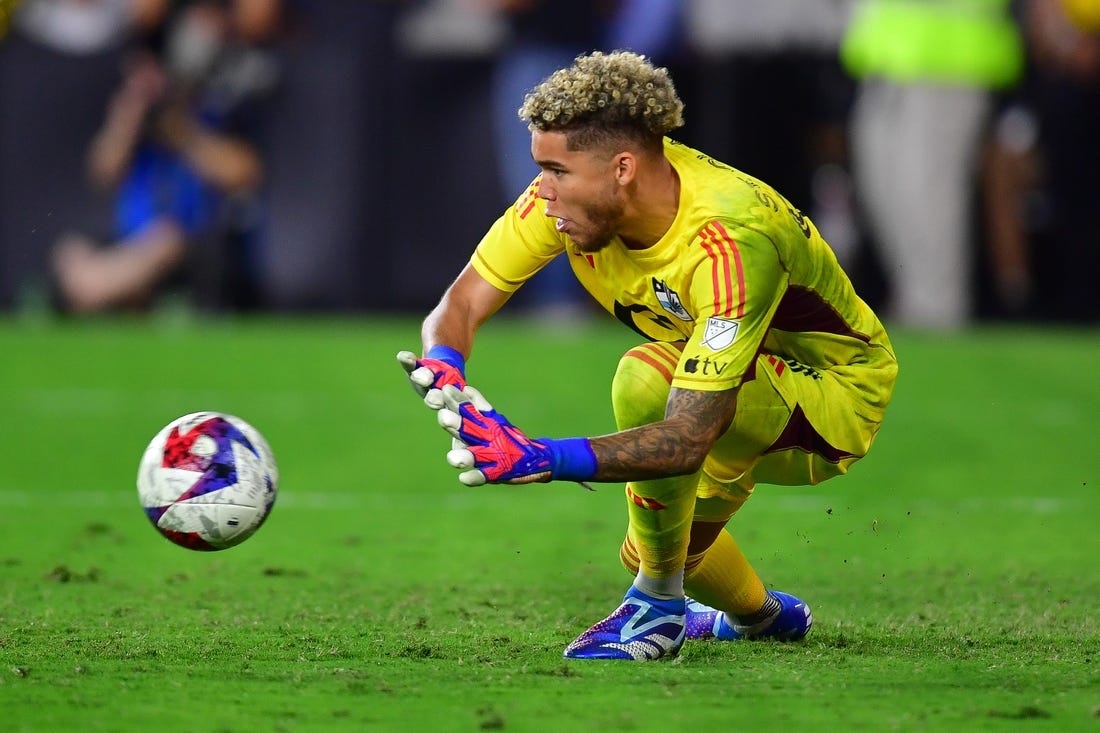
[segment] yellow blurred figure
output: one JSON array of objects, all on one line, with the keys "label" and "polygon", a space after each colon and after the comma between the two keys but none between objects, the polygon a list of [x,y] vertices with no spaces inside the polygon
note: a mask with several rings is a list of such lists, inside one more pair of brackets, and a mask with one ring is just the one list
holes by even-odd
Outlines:
[{"label": "yellow blurred figure", "polygon": [[1073,24],[1082,31],[1089,33],[1100,33],[1100,0],[1061,0],[1062,7],[1066,15]]},{"label": "yellow blurred figure", "polygon": [[0,39],[5,35],[10,25],[11,17],[19,0],[0,0]]}]

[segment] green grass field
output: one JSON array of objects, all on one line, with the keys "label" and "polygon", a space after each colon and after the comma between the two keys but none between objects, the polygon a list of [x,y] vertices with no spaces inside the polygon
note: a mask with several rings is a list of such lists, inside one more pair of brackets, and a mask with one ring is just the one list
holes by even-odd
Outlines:
[{"label": "green grass field", "polygon": [[[0,726],[6,731],[160,731],[174,733],[261,731],[752,731],[1100,731],[1100,552],[1099,331],[990,328],[942,338],[896,333],[902,374],[875,450],[846,477],[812,488],[761,487],[731,528],[769,585],[797,593],[812,604],[817,626],[804,643],[689,643],[674,661],[646,664],[565,662],[563,645],[615,607],[630,579],[616,562],[625,516],[620,485],[602,485],[592,495],[571,484],[465,489],[442,458],[449,441],[405,382],[393,354],[419,345],[416,320],[212,320],[193,317],[75,323],[0,321]],[[170,419],[203,408],[239,414],[265,433],[280,463],[280,499],[264,529],[239,548],[198,554],[172,545],[154,532],[138,506],[133,480],[144,444]],[[598,434],[612,429],[607,393],[615,362],[634,336],[614,323],[565,334],[505,320],[485,328],[470,366],[470,378],[515,422],[535,435]]]}]

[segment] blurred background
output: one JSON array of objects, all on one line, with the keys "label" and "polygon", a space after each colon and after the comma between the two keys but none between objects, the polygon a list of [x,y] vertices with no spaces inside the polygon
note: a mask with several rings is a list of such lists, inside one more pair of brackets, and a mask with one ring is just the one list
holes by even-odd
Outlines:
[{"label": "blurred background", "polygon": [[[1100,230],[1094,217],[1100,198],[1100,0],[36,0],[0,0],[0,312],[68,315],[155,309],[169,303],[200,311],[308,313],[423,312],[435,303],[488,227],[537,172],[528,155],[528,132],[515,115],[525,91],[582,52],[630,47],[669,68],[687,107],[678,139],[773,185],[816,222],[864,296],[890,321],[917,329],[949,330],[986,320],[1100,323]],[[519,294],[513,307],[548,317],[575,317],[591,307],[563,271],[552,266]]]}]

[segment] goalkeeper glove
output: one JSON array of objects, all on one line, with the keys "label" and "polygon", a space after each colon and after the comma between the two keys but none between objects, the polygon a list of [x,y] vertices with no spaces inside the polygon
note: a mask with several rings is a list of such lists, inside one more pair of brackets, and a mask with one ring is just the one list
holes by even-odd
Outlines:
[{"label": "goalkeeper glove", "polygon": [[434,345],[423,358],[419,360],[411,351],[402,351],[397,354],[397,359],[405,371],[412,386],[430,408],[437,410],[443,406],[443,400],[440,390],[447,385],[452,385],[462,390],[466,385],[464,372],[465,360],[461,353],[450,347],[443,345]]},{"label": "goalkeeper glove", "polygon": [[466,486],[476,486],[488,483],[524,484],[534,482],[547,482],[555,479],[576,481],[590,489],[584,482],[596,473],[597,461],[587,438],[573,438],[558,440],[543,438],[532,440],[494,409],[476,389],[468,386],[462,391],[452,386],[442,388],[444,406],[438,413],[439,424],[466,447],[453,448],[447,455],[448,462],[455,468],[464,469],[458,478]]}]

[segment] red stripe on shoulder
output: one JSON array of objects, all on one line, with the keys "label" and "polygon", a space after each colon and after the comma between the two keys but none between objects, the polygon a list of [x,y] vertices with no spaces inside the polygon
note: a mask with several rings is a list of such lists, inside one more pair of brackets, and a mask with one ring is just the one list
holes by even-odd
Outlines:
[{"label": "red stripe on shoulder", "polygon": [[716,240],[721,243],[722,249],[732,255],[734,271],[734,278],[736,282],[736,312],[733,312],[733,303],[730,304],[730,311],[725,314],[739,318],[744,316],[745,296],[745,281],[743,265],[740,251],[735,240],[717,220],[711,223],[716,232]]},{"label": "red stripe on shoulder", "polygon": [[740,317],[744,316],[745,285],[743,267],[740,253],[735,241],[717,221],[712,221],[701,230],[698,236],[701,245],[711,259],[712,275],[712,286],[715,294],[714,305],[714,315],[724,317]]},{"label": "red stripe on shoulder", "polygon": [[517,201],[516,205],[516,209],[521,219],[525,219],[536,206],[541,182],[541,173],[530,185],[522,198]]},{"label": "red stripe on shoulder", "polygon": [[713,242],[708,238],[705,228],[700,234],[700,243],[707,255],[711,260],[711,287],[714,292],[714,312],[717,316],[724,310],[728,291],[723,286],[728,280],[729,269],[724,257]]}]

